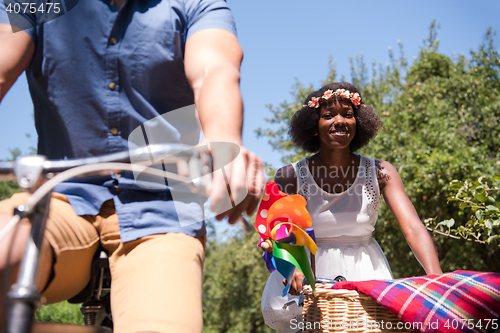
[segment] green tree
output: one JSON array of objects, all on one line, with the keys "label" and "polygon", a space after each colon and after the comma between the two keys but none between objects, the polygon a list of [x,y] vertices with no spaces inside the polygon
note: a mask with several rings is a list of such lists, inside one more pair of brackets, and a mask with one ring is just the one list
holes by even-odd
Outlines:
[{"label": "green tree", "polygon": [[[462,55],[453,58],[438,52],[437,25],[432,22],[429,35],[415,60],[409,67],[400,42],[400,55],[397,59],[389,50],[390,63],[385,66],[373,64],[371,78],[362,56],[351,59],[351,70],[352,82],[359,87],[367,104],[373,105],[386,127],[361,153],[368,156],[389,161],[397,168],[410,198],[422,219],[435,218],[439,221],[454,218],[457,226],[464,225],[468,222],[467,213],[459,209],[458,202],[448,202],[448,197],[453,196],[449,184],[454,180],[476,179],[481,175],[490,176],[499,175],[500,136],[498,125],[500,121],[500,60],[498,52],[493,43],[494,33],[489,29],[478,51],[471,51],[469,59]],[[447,271],[458,269],[500,271],[500,258],[498,246],[458,240],[436,234],[434,238],[443,269]],[[388,208],[383,204],[374,236],[378,240],[390,263],[395,277],[426,274],[416,261]],[[307,94],[313,90],[312,85],[306,86],[298,81],[292,89],[293,102],[282,102],[278,107],[268,106],[274,118],[266,121],[279,126],[278,130],[260,129],[257,133],[261,136],[267,136],[273,148],[286,153],[283,162],[288,164],[306,155],[293,145],[286,134],[292,114],[300,108]],[[325,82],[336,81],[337,72],[332,65]]]},{"label": "green tree", "polygon": [[[21,189],[15,181],[0,181],[0,200],[6,199],[10,197],[13,194],[21,191]],[[21,154],[20,150],[16,148],[17,149],[14,149],[10,150],[11,156],[6,160],[9,161],[14,161],[17,157],[21,155]]]},{"label": "green tree", "polygon": [[235,333],[240,332],[261,333],[274,332],[264,324],[260,308],[261,296],[269,274],[261,257],[262,252],[257,246],[259,235],[255,232],[249,236],[241,233],[227,242],[219,243],[214,240],[207,247],[203,283],[204,332]]},{"label": "green tree", "polygon": [[452,191],[456,191],[453,196],[448,198],[449,201],[455,201],[460,203],[459,209],[465,211],[469,217],[466,223],[455,227],[455,219],[453,218],[436,223],[436,218],[429,219],[425,222],[434,227],[444,226],[448,229],[444,233],[433,228],[432,231],[457,239],[465,239],[488,245],[499,246],[500,232],[500,176],[488,177],[482,176],[473,182],[467,180],[463,181],[454,180],[450,185]]}]

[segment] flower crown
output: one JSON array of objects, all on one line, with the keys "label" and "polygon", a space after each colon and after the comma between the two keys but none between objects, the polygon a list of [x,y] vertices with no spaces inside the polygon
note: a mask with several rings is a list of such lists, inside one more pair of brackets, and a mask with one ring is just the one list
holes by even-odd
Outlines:
[{"label": "flower crown", "polygon": [[307,106],[311,108],[319,108],[319,101],[322,97],[325,101],[330,99],[334,96],[339,96],[343,98],[350,99],[351,103],[356,106],[360,105],[361,101],[361,97],[359,93],[352,93],[351,94],[349,90],[341,89],[337,89],[335,92],[331,90],[326,90],[323,95],[324,96],[318,97],[312,97],[311,101],[308,102]]}]

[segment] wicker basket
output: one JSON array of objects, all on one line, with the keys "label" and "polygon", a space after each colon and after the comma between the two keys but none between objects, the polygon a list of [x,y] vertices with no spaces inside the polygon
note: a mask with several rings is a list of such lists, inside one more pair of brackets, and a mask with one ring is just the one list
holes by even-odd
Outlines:
[{"label": "wicker basket", "polygon": [[[304,300],[303,321],[304,327],[303,332],[336,332],[334,333],[347,332],[418,332],[411,329],[405,328],[405,324],[388,310],[374,301],[371,297],[356,291],[342,289],[338,290],[334,289],[330,289],[333,284],[328,284],[316,283],[316,290],[317,297],[315,299],[309,285],[304,288],[305,299]],[[406,326],[410,326],[407,322]]]}]

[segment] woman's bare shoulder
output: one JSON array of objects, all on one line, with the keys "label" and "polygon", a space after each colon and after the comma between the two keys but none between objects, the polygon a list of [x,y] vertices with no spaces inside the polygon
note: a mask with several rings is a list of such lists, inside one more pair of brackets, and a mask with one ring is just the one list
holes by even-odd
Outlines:
[{"label": "woman's bare shoulder", "polygon": [[288,165],[278,169],[275,176],[275,182],[279,187],[281,191],[287,194],[291,195],[297,193],[297,180],[295,171],[292,165]]},{"label": "woman's bare shoulder", "polygon": [[377,172],[377,181],[378,179],[380,189],[383,190],[388,183],[389,182],[396,177],[399,178],[399,176],[398,172],[392,164],[386,161],[382,160],[375,160],[375,164]]}]

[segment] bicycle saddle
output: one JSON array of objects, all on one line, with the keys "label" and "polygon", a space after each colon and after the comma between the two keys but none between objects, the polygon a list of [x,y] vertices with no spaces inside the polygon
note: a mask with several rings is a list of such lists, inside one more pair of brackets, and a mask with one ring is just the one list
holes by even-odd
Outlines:
[{"label": "bicycle saddle", "polygon": [[[97,297],[98,298],[101,296],[96,293],[100,293],[104,289],[110,289],[111,285],[111,276],[108,259],[106,252],[100,247],[96,252],[92,261],[91,274],[90,280],[88,284],[76,295],[68,300],[69,303],[75,304],[87,302]],[[102,284],[103,285],[99,286],[101,279],[102,275]]]}]

